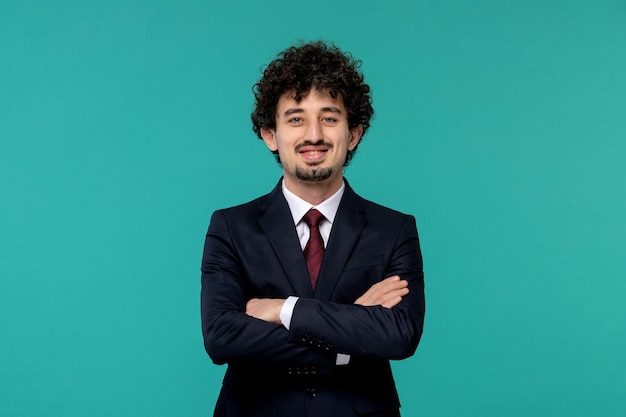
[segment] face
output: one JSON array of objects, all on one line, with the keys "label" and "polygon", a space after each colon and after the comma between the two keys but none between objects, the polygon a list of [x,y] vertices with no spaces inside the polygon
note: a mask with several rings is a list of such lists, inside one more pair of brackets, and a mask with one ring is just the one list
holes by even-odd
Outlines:
[{"label": "face", "polygon": [[323,184],[340,187],[343,176],[343,167],[348,150],[353,150],[361,139],[363,128],[359,126],[351,130],[348,126],[347,113],[341,97],[333,98],[325,91],[314,88],[298,103],[289,92],[285,94],[278,100],[275,129],[264,129],[260,132],[268,148],[273,151],[278,151],[287,187],[293,188],[310,185]]}]

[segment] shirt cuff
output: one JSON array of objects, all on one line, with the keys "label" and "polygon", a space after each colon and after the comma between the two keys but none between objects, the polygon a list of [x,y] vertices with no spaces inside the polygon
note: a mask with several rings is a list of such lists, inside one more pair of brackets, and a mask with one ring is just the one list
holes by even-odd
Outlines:
[{"label": "shirt cuff", "polygon": [[[284,302],[279,315],[280,320],[282,325],[288,330],[289,330],[294,309],[299,297],[289,296]],[[348,365],[350,361],[350,355],[338,353],[336,359],[336,365],[339,366],[344,365]]]},{"label": "shirt cuff", "polygon": [[338,353],[337,356],[336,360],[336,364],[337,366],[344,365],[348,365],[350,361],[351,356],[350,355]]},{"label": "shirt cuff", "polygon": [[297,301],[298,301],[299,297],[289,296],[284,303],[279,314],[279,317],[282,324],[287,330],[289,330],[294,308]]}]

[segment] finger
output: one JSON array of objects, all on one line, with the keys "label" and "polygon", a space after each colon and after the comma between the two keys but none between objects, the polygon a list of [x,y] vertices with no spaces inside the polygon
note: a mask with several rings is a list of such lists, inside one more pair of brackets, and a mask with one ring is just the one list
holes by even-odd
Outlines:
[{"label": "finger", "polygon": [[[359,304],[365,306],[373,306],[380,305],[385,307],[390,308],[396,305],[400,302],[402,297],[406,296],[409,292],[409,289],[406,287],[400,287],[381,293],[374,297],[362,297],[355,302],[355,304]],[[400,298],[398,301],[398,296]]]},{"label": "finger", "polygon": [[248,311],[253,305],[254,307],[255,301],[258,299],[251,299],[247,301],[246,306],[246,311]]},{"label": "finger", "polygon": [[372,285],[368,291],[368,292],[365,293],[372,292],[376,292],[389,286],[393,286],[396,283],[400,281],[400,277],[398,276],[393,276],[387,278]]},{"label": "finger", "polygon": [[385,307],[390,308],[400,303],[402,298],[408,294],[409,292],[408,288],[402,288],[388,293],[383,297],[381,297],[378,301],[377,305],[381,305]]},{"label": "finger", "polygon": [[387,297],[383,301],[382,299],[380,303],[383,307],[390,308],[394,307],[400,303],[403,299],[409,292],[408,288],[404,288],[399,290],[392,293],[389,293]]},{"label": "finger", "polygon": [[382,281],[373,285],[360,297],[355,301],[356,304],[367,305],[373,305],[375,304],[370,304],[378,298],[380,294],[386,292],[382,287]]},{"label": "finger", "polygon": [[380,287],[376,289],[376,295],[379,296],[400,289],[408,287],[408,281],[404,280],[399,280],[395,281],[385,282]]},{"label": "finger", "polygon": [[385,278],[377,284],[383,284],[400,281],[401,278],[397,275],[396,275]]},{"label": "finger", "polygon": [[383,300],[385,300],[390,297],[386,295],[400,289],[408,287],[408,281],[402,280],[398,275],[394,275],[376,283],[369,288],[364,294],[355,301],[355,304],[366,306],[382,305]]},{"label": "finger", "polygon": [[389,309],[396,306],[397,305],[402,301],[402,297],[398,296],[398,297],[393,298],[382,304],[380,304],[384,307]]}]

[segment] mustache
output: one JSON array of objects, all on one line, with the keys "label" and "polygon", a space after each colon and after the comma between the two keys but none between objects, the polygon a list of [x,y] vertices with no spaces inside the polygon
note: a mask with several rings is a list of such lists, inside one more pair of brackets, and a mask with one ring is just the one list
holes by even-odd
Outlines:
[{"label": "mustache", "polygon": [[307,140],[302,143],[297,145],[295,149],[296,152],[299,152],[302,147],[309,146],[316,146],[323,145],[330,150],[334,147],[332,143],[330,142],[325,142],[321,140],[314,142]]}]

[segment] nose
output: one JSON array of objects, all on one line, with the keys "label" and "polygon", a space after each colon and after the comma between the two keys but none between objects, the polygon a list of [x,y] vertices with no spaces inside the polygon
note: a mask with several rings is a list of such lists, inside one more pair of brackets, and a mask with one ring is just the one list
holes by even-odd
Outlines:
[{"label": "nose", "polygon": [[320,121],[315,118],[307,123],[305,135],[305,140],[315,143],[321,140],[323,140],[322,129]]}]

